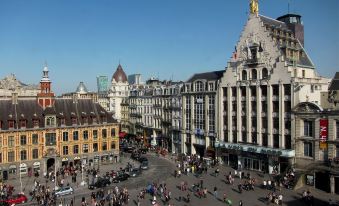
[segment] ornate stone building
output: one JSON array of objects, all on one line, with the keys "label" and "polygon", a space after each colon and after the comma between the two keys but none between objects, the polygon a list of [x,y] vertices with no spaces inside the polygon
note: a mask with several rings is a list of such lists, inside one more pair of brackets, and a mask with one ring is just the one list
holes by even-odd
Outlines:
[{"label": "ornate stone building", "polygon": [[296,166],[302,173],[302,182],[328,192],[339,194],[339,103],[339,73],[336,73],[329,87],[327,98],[323,100],[321,106],[311,102],[302,102],[294,107],[292,117],[295,122],[295,132]]},{"label": "ornate stone building", "polygon": [[228,63],[227,68],[221,81],[221,88],[218,95],[221,102],[219,106],[219,115],[220,123],[219,140],[217,145],[221,158],[225,163],[238,168],[244,168],[272,173],[284,172],[286,168],[294,164],[295,156],[295,121],[291,116],[291,110],[301,102],[311,102],[316,105],[320,103],[320,93],[327,90],[329,80],[318,75],[314,65],[304,49],[304,27],[301,20],[301,16],[296,14],[288,14],[275,19],[258,14],[258,2],[254,0],[251,4],[251,12],[232,56]]},{"label": "ornate stone building", "polygon": [[0,80],[0,99],[10,99],[12,95],[12,92],[16,92],[20,98],[36,98],[36,95],[39,93],[40,89],[38,85],[28,85],[16,79],[15,74],[10,74],[12,75],[7,76],[3,79]]},{"label": "ornate stone building", "polygon": [[129,94],[129,86],[128,82],[127,77],[121,65],[119,64],[115,72],[112,77],[111,84],[111,88],[108,94],[109,102],[109,111],[113,113],[114,118],[115,118],[119,121],[121,121],[121,104],[123,101],[123,99],[127,98]]},{"label": "ornate stone building", "polygon": [[103,163],[118,161],[119,150],[118,125],[115,119],[98,104],[89,99],[61,99],[55,98],[54,94],[51,89],[51,82],[48,76],[48,69],[46,66],[43,71],[43,77],[40,82],[40,90],[35,99],[19,99],[16,93],[12,93],[12,99],[8,100],[0,100],[0,175],[5,179],[14,177],[19,173],[22,175],[32,174],[33,171],[46,172],[65,164],[73,165],[82,163],[90,166],[94,166]]},{"label": "ornate stone building", "polygon": [[98,101],[98,93],[94,92],[92,92],[88,91],[87,87],[85,86],[84,82],[80,82],[75,92],[68,93],[62,94],[61,98],[68,99],[90,99],[94,101],[96,104]]}]

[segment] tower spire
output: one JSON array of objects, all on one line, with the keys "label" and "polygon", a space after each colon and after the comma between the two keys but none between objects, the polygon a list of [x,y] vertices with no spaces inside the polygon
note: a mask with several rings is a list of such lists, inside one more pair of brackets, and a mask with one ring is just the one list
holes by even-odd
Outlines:
[{"label": "tower spire", "polygon": [[260,0],[250,0],[250,12],[251,14],[255,14],[258,15],[259,9],[259,5],[258,1]]}]

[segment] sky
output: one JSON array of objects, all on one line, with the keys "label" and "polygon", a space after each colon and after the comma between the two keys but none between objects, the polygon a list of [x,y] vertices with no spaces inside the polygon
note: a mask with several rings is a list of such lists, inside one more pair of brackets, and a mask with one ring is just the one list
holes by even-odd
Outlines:
[{"label": "sky", "polygon": [[[58,94],[75,91],[79,82],[83,81],[89,90],[96,91],[96,76],[107,75],[110,79],[120,62],[127,75],[138,73],[142,74],[143,81],[151,77],[185,81],[195,73],[205,72],[224,69],[233,51],[248,17],[249,6],[249,0],[122,0],[0,0],[0,79],[12,73],[20,80],[25,83],[38,84],[41,78],[44,62],[48,64],[54,92]],[[288,1],[290,13],[296,13],[301,14],[305,29],[305,49],[315,65],[319,74],[326,77],[333,77],[335,72],[339,70],[339,13],[339,0],[259,0],[259,14],[275,18],[288,13]]]}]

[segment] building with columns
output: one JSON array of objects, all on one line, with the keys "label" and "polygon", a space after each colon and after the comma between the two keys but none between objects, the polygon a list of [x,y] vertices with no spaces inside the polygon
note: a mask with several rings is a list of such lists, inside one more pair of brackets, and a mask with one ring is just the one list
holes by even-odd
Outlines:
[{"label": "building with columns", "polygon": [[182,135],[183,153],[196,154],[202,157],[208,156],[211,157],[215,157],[215,141],[217,137],[218,115],[218,106],[219,98],[218,93],[220,81],[224,73],[224,69],[220,71],[217,71],[194,74],[190,79],[185,82],[181,91],[182,101]]},{"label": "building with columns", "polygon": [[108,94],[109,102],[109,110],[113,115],[116,120],[121,121],[121,104],[123,101],[123,99],[127,98],[129,94],[129,85],[126,74],[125,73],[121,65],[119,64],[115,72],[112,77],[111,83],[111,87]]},{"label": "building with columns", "polygon": [[218,117],[219,121],[219,139],[216,145],[218,149],[220,158],[226,164],[239,168],[245,168],[253,170],[269,172],[270,174],[283,172],[290,166],[295,164],[295,124],[295,120],[291,116],[291,110],[301,102],[308,102],[319,106],[321,98],[321,92],[327,91],[329,80],[318,75],[313,64],[304,47],[304,27],[301,20],[301,16],[296,14],[288,14],[275,19],[258,14],[258,1],[252,1],[250,10],[250,14],[238,41],[233,54],[227,64],[227,68],[221,81],[218,96],[220,100]]},{"label": "building with columns", "polygon": [[306,184],[331,193],[339,194],[339,103],[339,72],[337,72],[330,84],[328,92],[323,92],[325,97],[322,101],[322,105],[315,104],[311,102],[300,102],[292,109],[292,117],[295,122],[295,140],[296,160],[295,165],[303,174],[302,178]]},{"label": "building with columns", "polygon": [[40,90],[35,99],[19,99],[17,93],[13,92],[11,99],[0,100],[0,175],[3,179],[16,178],[18,174],[27,175],[37,172],[45,173],[66,164],[71,165],[81,165],[81,163],[90,166],[95,166],[102,163],[117,162],[119,157],[119,140],[118,136],[119,128],[117,121],[97,103],[89,99],[80,99],[76,98],[70,99],[56,98],[52,90],[52,85],[48,75],[48,68],[46,65],[43,70],[43,76],[40,82]]}]

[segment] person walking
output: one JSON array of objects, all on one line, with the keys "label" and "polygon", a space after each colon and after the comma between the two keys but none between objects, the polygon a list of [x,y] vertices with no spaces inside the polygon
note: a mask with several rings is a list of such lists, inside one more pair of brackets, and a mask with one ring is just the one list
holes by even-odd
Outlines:
[{"label": "person walking", "polygon": [[239,202],[239,206],[243,206],[243,203],[241,199]]},{"label": "person walking", "polygon": [[214,197],[217,198],[217,187],[215,185],[214,190]]}]

